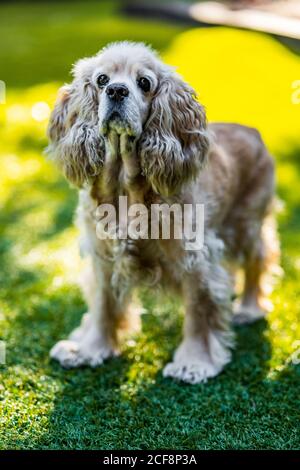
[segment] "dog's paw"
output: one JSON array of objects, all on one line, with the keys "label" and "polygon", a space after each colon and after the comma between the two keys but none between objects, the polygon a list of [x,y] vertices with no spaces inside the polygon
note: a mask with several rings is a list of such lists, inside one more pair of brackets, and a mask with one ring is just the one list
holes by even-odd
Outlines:
[{"label": "dog's paw", "polygon": [[268,313],[258,307],[239,306],[234,315],[233,314],[232,323],[235,325],[244,325],[253,323],[257,321],[266,317],[267,314]]},{"label": "dog's paw", "polygon": [[92,347],[82,343],[70,340],[61,340],[50,350],[50,357],[56,360],[65,368],[72,368],[84,366],[96,367],[102,364],[107,358],[117,356],[118,353],[110,347],[98,345]]},{"label": "dog's paw", "polygon": [[209,360],[205,361],[200,361],[195,362],[187,360],[186,362],[177,362],[175,361],[166,365],[163,371],[163,376],[172,378],[183,381],[190,384],[196,384],[207,381],[207,379],[214,377],[220,373],[222,368],[216,366],[211,362]]},{"label": "dog's paw", "polygon": [[194,384],[205,382],[210,378],[214,377],[222,371],[225,365],[229,363],[231,358],[230,347],[232,347],[230,336],[223,333],[210,332],[208,339],[208,348],[201,337],[195,338],[188,338],[183,341],[175,352],[173,362],[166,365],[163,371],[163,376],[172,378],[183,381],[187,383]]}]

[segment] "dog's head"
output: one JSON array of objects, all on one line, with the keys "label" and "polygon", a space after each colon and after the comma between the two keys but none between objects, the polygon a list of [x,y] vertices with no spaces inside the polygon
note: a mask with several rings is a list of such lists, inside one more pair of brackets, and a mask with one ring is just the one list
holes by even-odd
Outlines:
[{"label": "dog's head", "polygon": [[176,74],[172,68],[164,64],[151,49],[142,44],[123,42],[110,45],[91,58],[81,60],[73,67],[74,79],[71,85],[63,87],[51,117],[49,127],[50,149],[69,180],[80,186],[98,176],[106,162],[107,143],[112,133],[119,138],[126,135],[136,143],[135,154],[138,159],[141,172],[156,192],[166,195],[176,192],[182,185],[196,175],[204,162],[209,143],[204,109],[196,99],[194,91]]}]

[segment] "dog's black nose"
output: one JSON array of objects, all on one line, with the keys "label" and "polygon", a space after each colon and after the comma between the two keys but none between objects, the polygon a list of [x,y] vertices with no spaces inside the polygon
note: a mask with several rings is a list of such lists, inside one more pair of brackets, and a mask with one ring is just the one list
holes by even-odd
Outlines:
[{"label": "dog's black nose", "polygon": [[110,99],[114,100],[115,101],[121,101],[126,97],[129,95],[129,91],[127,87],[123,84],[119,83],[113,83],[115,84],[110,84],[106,89],[106,93]]}]

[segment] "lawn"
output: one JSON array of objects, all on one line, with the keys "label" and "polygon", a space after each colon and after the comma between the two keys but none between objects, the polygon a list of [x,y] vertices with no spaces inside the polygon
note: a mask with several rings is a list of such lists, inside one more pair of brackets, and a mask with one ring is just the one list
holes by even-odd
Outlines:
[{"label": "lawn", "polygon": [[[43,3],[0,5],[0,26],[2,47],[0,51],[0,77],[7,85],[7,103],[0,105],[0,235],[0,338],[6,342],[7,362],[0,367],[0,449],[27,449],[299,449],[300,372],[295,360],[300,338],[300,260],[299,247],[300,225],[300,105],[292,104],[292,83],[300,78],[300,57],[290,52],[272,38],[259,34],[227,29],[185,29],[181,26],[128,19],[121,16],[112,2]],[[209,118],[238,121],[259,127],[277,161],[278,193],[284,204],[278,218],[282,249],[282,264],[285,274],[272,295],[274,310],[265,321],[236,329],[237,345],[232,362],[221,375],[205,384],[190,386],[163,379],[161,371],[180,339],[183,309],[177,300],[141,292],[144,309],[142,333],[123,345],[123,355],[100,368],[65,371],[49,360],[48,353],[54,342],[66,336],[78,323],[86,307],[75,282],[81,265],[76,244],[76,230],[72,224],[77,194],[43,155],[48,108],[52,106],[58,86],[69,79],[68,70],[77,58],[94,53],[107,42],[121,39],[143,40],[151,44],[194,85],[207,108]]]}]

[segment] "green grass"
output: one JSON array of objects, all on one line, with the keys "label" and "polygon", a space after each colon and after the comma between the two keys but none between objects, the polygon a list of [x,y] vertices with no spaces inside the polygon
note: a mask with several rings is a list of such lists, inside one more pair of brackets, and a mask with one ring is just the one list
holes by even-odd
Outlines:
[{"label": "green grass", "polygon": [[[300,209],[299,185],[300,171],[300,106],[291,105],[291,81],[300,79],[300,60],[273,40],[262,35],[224,29],[183,31],[180,27],[121,18],[109,3],[80,2],[60,4],[0,5],[1,40],[5,47],[0,49],[1,77],[7,84],[7,105],[0,105],[1,170],[0,175],[0,336],[7,344],[7,364],[0,367],[0,449],[146,449],[165,448],[190,449],[299,449],[299,402],[300,371],[292,359],[300,333],[300,257],[299,253]],[[79,57],[93,53],[107,41],[127,38],[150,42],[193,83],[206,105],[210,119],[235,120],[259,126],[277,160],[278,191],[285,204],[279,220],[285,276],[273,294],[274,310],[266,321],[237,329],[237,345],[232,362],[220,376],[206,384],[190,386],[163,379],[161,372],[181,337],[182,309],[177,300],[155,296],[150,292],[140,293],[145,309],[142,333],[123,346],[123,355],[100,368],[65,371],[49,360],[48,352],[54,342],[66,336],[78,323],[86,308],[75,282],[81,264],[76,247],[76,230],[71,223],[78,195],[42,155],[46,142],[45,133],[46,121],[38,122],[31,117],[32,105],[39,101],[52,105],[59,84],[67,80],[71,64]]]}]

